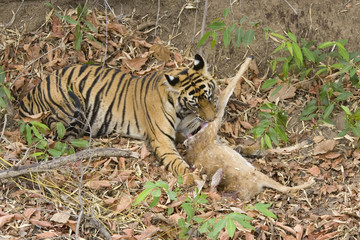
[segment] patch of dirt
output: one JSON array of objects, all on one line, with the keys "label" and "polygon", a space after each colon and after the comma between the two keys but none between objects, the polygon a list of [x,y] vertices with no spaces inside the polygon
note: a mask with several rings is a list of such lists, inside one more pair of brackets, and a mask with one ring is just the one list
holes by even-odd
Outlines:
[{"label": "patch of dirt", "polygon": [[[248,50],[241,46],[238,50],[232,41],[229,48],[225,48],[219,39],[213,50],[210,50],[210,44],[206,45],[203,52],[208,63],[219,77],[229,77],[245,56],[252,54],[257,58],[261,74],[265,74],[270,60],[270,54],[277,46],[274,42],[265,40],[264,28],[268,28],[280,33],[291,31],[298,37],[308,40],[313,40],[317,43],[328,41],[335,41],[339,39],[348,39],[347,50],[352,51],[360,51],[358,40],[360,36],[360,29],[357,24],[360,20],[360,0],[350,1],[319,1],[305,0],[298,2],[289,0],[290,6],[285,1],[271,0],[267,1],[257,0],[234,1],[231,6],[221,0],[209,1],[206,23],[208,24],[215,19],[221,17],[224,8],[231,8],[229,19],[239,20],[246,15],[247,19],[243,29],[253,29],[255,33],[255,40]],[[183,1],[160,0],[159,23],[161,27],[158,31],[162,40],[171,42],[176,47],[186,53],[190,50],[193,55],[198,52],[197,44],[200,38],[200,32],[204,9],[204,0],[197,4],[196,1]],[[136,0],[123,2],[114,0],[108,2],[116,16],[120,18],[126,16],[131,18],[135,27],[144,23],[155,23],[158,10],[158,1]],[[21,27],[25,23],[27,31],[33,31],[38,28],[44,23],[46,15],[50,9],[44,5],[48,0],[39,1],[25,1],[17,14],[13,27]],[[4,6],[0,18],[2,24],[9,22],[12,16],[11,12],[18,8],[20,1],[5,1],[1,0],[0,3]],[[67,0],[55,0],[50,3],[63,9],[77,7],[75,2]],[[104,3],[100,1],[89,1],[89,6],[93,8],[104,9]],[[147,30],[155,26],[150,24]],[[193,6],[196,8],[186,8],[186,6]],[[257,23],[254,28],[251,23]]]}]

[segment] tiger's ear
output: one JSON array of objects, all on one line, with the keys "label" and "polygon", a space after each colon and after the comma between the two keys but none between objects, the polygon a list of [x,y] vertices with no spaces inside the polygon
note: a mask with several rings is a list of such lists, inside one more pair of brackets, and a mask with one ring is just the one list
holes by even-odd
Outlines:
[{"label": "tiger's ear", "polygon": [[203,69],[205,65],[205,63],[202,57],[198,54],[196,54],[194,58],[194,64],[193,69],[197,71]]},{"label": "tiger's ear", "polygon": [[180,79],[178,77],[174,77],[170,75],[165,74],[165,76],[168,82],[171,86],[174,86],[180,82]]}]

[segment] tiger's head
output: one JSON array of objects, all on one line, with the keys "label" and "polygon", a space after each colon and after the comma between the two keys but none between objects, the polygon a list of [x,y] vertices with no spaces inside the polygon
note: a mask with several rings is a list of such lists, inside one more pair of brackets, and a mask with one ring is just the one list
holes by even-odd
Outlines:
[{"label": "tiger's head", "polygon": [[170,85],[175,86],[175,85],[180,86],[180,94],[178,98],[182,113],[194,113],[199,118],[203,121],[211,121],[215,118],[216,114],[216,105],[215,96],[216,84],[215,80],[211,77],[206,68],[206,63],[200,55],[196,54],[194,60],[194,64],[192,68],[180,68],[175,72],[168,74],[170,75],[165,74],[166,78],[170,84]]}]

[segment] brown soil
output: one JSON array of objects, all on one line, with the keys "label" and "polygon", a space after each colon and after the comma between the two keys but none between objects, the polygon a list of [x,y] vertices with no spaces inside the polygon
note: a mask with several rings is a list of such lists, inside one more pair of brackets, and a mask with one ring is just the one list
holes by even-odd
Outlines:
[{"label": "brown soil", "polygon": [[[278,33],[289,31],[293,32],[297,37],[312,40],[318,43],[326,41],[334,41],[340,39],[348,39],[347,50],[352,51],[360,51],[358,40],[360,36],[360,1],[336,1],[328,0],[322,1],[304,0],[299,2],[295,1],[289,1],[294,10],[284,1],[274,0],[265,1],[257,0],[242,0],[233,2],[231,9],[231,13],[228,19],[240,20],[244,15],[248,19],[244,25],[244,29],[252,28],[255,32],[255,40],[248,50],[241,46],[238,50],[232,43],[229,48],[224,48],[222,43],[216,44],[215,48],[211,51],[208,43],[204,50],[204,54],[216,74],[221,77],[231,76],[234,69],[245,55],[251,54],[255,55],[262,73],[266,73],[270,53],[276,48],[274,41],[265,41],[264,28],[269,28]],[[191,3],[196,1],[183,1],[161,0],[160,5],[159,23],[162,27],[160,31],[161,39],[168,40],[172,36],[171,43],[179,49],[185,52],[190,49],[194,53],[198,52],[197,43],[200,38],[199,34],[204,10],[204,1],[199,2],[197,10],[185,8],[187,2]],[[113,9],[115,14],[120,17],[126,16],[132,18],[137,25],[146,22],[155,22],[158,9],[158,1],[137,0],[121,2],[114,0],[109,0],[109,4]],[[48,0],[26,1],[18,12],[13,27],[20,27],[25,24],[27,31],[33,31],[42,25],[49,10],[44,4]],[[209,1],[207,17],[207,24],[221,16],[224,9],[230,7],[228,3],[221,0]],[[0,23],[4,24],[10,21],[12,14],[19,6],[20,1],[1,1],[2,9],[0,16]],[[73,0],[56,0],[51,3],[63,9],[77,7]],[[104,9],[103,1],[89,1],[89,6],[93,8]],[[258,23],[256,27],[251,27],[250,22]]]}]

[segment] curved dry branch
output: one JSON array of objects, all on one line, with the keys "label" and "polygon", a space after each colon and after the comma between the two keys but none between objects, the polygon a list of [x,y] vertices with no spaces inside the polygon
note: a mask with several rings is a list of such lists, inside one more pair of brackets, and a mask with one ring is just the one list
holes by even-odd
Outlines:
[{"label": "curved dry branch", "polygon": [[14,177],[30,173],[37,173],[56,169],[70,163],[90,158],[107,157],[121,157],[134,158],[139,159],[139,154],[128,150],[112,148],[96,148],[94,149],[87,149],[68,156],[56,158],[50,161],[34,164],[15,167],[6,170],[0,171],[0,179]]}]

